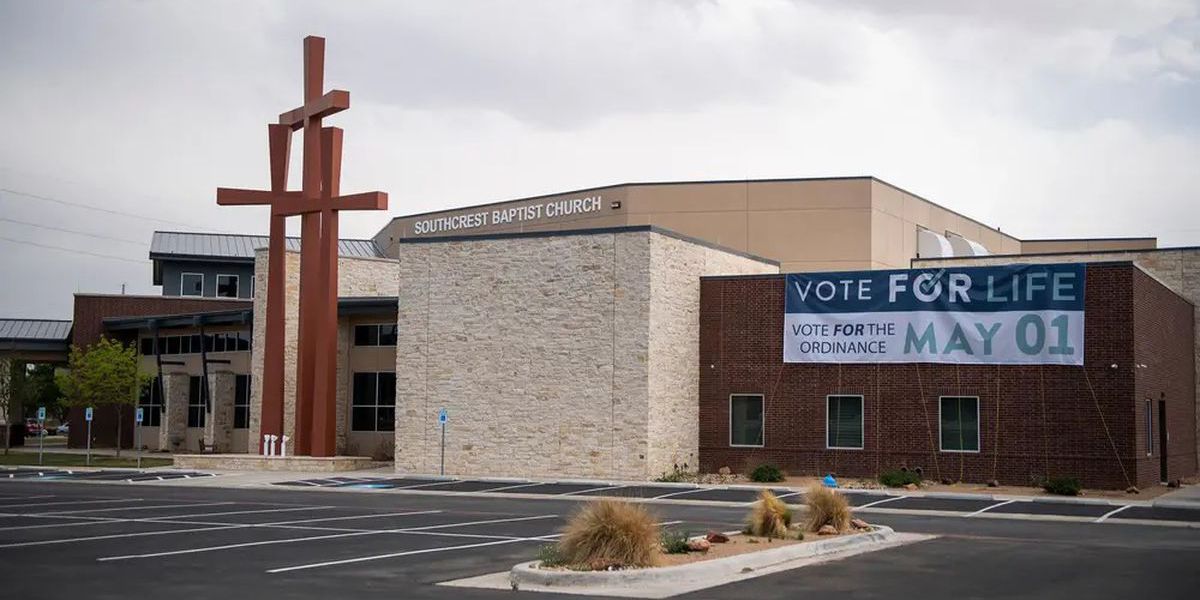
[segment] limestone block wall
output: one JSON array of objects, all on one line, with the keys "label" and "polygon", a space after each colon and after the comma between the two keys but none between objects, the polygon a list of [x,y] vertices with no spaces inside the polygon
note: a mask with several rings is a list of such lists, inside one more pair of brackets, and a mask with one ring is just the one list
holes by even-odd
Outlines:
[{"label": "limestone block wall", "polygon": [[977,266],[1014,263],[1041,263],[1131,261],[1171,290],[1188,300],[1193,306],[1195,343],[1193,349],[1193,360],[1195,364],[1195,382],[1197,461],[1200,462],[1200,248],[1195,247],[1169,249],[1092,252],[1088,253],[1063,253],[1011,256],[999,256],[976,259],[920,259],[912,261],[915,268],[951,265]]},{"label": "limestone block wall", "polygon": [[676,468],[692,470],[698,469],[699,425],[699,378],[696,370],[699,363],[699,310],[700,276],[712,275],[779,273],[776,265],[664,235],[654,235],[650,237],[651,295],[649,322],[650,339],[649,402],[647,475],[653,477]]},{"label": "limestone block wall", "polygon": [[[298,333],[300,252],[289,251],[286,258],[285,353],[284,434],[295,440],[296,369]],[[339,257],[338,297],[368,297],[391,296],[396,295],[398,264],[392,259],[357,258]],[[263,248],[256,251],[255,262],[255,280],[254,321],[251,365],[252,381],[249,437],[251,451],[255,451],[261,438],[261,392],[265,330],[266,289],[268,273],[267,249]],[[348,384],[343,380],[349,376],[339,357],[338,382],[338,447],[340,452],[344,447],[346,422],[344,405],[347,401]]]},{"label": "limestone block wall", "polygon": [[235,374],[231,372],[211,372],[208,376],[208,389],[211,396],[211,411],[208,415],[205,422],[204,440],[207,445],[213,445],[216,452],[225,453],[231,452],[233,435],[234,413],[234,400],[236,384]]},{"label": "limestone block wall", "polygon": [[512,236],[399,244],[399,339],[396,351],[397,394],[396,469],[402,472],[438,472],[440,448],[439,409],[448,410],[446,469],[447,474],[647,479],[669,469],[672,462],[697,455],[697,377],[699,277],[709,271],[736,273],[778,272],[776,264],[725,252],[644,227],[582,233]]},{"label": "limestone block wall", "polygon": [[185,444],[187,431],[187,413],[189,397],[189,375],[182,373],[169,373],[163,375],[164,401],[164,407],[159,428],[159,435],[158,446],[159,450],[178,451]]}]

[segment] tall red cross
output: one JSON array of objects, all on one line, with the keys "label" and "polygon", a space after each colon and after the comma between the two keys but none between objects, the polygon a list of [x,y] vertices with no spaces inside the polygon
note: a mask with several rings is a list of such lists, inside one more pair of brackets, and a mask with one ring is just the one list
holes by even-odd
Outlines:
[{"label": "tall red cross", "polygon": [[[387,210],[387,195],[383,191],[339,196],[343,134],[339,128],[322,128],[321,119],[349,108],[349,93],[338,89],[323,94],[324,39],[310,35],[304,39],[304,105],[280,115],[278,124],[268,126],[271,145],[272,191],[218,189],[218,205],[271,205],[271,240],[269,244],[267,314],[262,401],[262,433],[283,433],[284,297],[285,291],[284,226],[287,216],[302,216],[299,329],[295,414],[295,454],[332,457],[336,452],[336,389],[338,246],[338,212],[342,210]],[[299,193],[285,191],[291,130],[304,129],[302,189]]]}]

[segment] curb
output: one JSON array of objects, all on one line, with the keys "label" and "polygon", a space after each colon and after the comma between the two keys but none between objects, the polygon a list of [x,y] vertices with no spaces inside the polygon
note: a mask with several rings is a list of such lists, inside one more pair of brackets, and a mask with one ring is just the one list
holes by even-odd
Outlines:
[{"label": "curb", "polygon": [[898,535],[889,527],[876,525],[870,532],[765,550],[682,565],[655,568],[614,571],[570,571],[544,570],[536,568],[538,561],[518,564],[510,570],[509,579],[514,591],[524,587],[561,588],[589,588],[588,592],[602,594],[606,588],[632,588],[673,582],[721,579],[726,580],[785,562],[827,555],[865,546],[878,545],[896,541]]}]

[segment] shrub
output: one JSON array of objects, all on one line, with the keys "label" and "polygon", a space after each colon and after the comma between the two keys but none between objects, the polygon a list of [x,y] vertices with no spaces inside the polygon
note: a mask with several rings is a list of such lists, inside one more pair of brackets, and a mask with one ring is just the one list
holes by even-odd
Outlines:
[{"label": "shrub", "polygon": [[902,487],[909,484],[914,484],[919,485],[921,482],[921,476],[917,472],[900,469],[893,469],[880,474],[878,482],[887,487]]},{"label": "shrub", "polygon": [[1047,477],[1042,481],[1041,486],[1047,493],[1066,496],[1078,496],[1082,488],[1080,481],[1076,478],[1072,477]]},{"label": "shrub", "polygon": [[806,531],[817,532],[823,525],[831,525],[840,532],[849,529],[852,516],[848,502],[843,495],[831,489],[818,485],[813,485],[808,490],[805,497],[805,502],[807,506],[807,514]]},{"label": "shrub", "polygon": [[753,535],[779,538],[786,537],[792,520],[792,511],[787,505],[769,490],[761,490],[759,499],[753,506],[747,518],[747,532]]},{"label": "shrub", "polygon": [[784,474],[779,468],[771,464],[761,464],[751,471],[749,476],[752,481],[768,483],[773,482],[779,482],[784,480]]},{"label": "shrub", "polygon": [[681,531],[668,529],[663,531],[661,537],[661,543],[662,551],[666,554],[681,554],[689,552],[688,543],[688,537]]},{"label": "shrub", "polygon": [[682,467],[677,464],[673,465],[672,470],[664,473],[654,480],[657,482],[667,482],[674,483],[694,481],[698,478],[698,474],[688,471],[688,465],[685,463]]},{"label": "shrub", "polygon": [[660,539],[659,528],[654,517],[641,506],[618,500],[603,499],[590,502],[574,514],[565,527],[558,548],[567,563],[575,565],[604,564],[626,566],[653,566],[658,561]]},{"label": "shrub", "polygon": [[554,567],[563,565],[565,562],[560,552],[557,544],[546,544],[539,547],[537,555],[537,559],[543,567]]}]

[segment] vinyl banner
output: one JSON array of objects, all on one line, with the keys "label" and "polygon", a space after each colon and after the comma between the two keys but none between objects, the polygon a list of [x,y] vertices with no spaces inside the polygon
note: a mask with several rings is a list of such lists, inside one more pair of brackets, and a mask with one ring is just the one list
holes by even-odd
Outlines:
[{"label": "vinyl banner", "polygon": [[922,362],[980,364],[1083,364],[1085,268],[1083,264],[1059,264],[842,272],[787,275],[784,327],[784,363],[881,363]]}]

